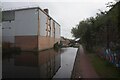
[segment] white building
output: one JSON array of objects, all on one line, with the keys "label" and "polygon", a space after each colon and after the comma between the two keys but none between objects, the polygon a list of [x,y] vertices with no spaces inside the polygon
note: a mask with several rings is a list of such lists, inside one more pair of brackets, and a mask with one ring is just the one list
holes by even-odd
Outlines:
[{"label": "white building", "polygon": [[50,48],[52,48],[55,43],[60,42],[60,26],[53,18],[49,16],[48,11],[47,9],[43,10],[38,7],[34,7],[32,8],[28,8],[12,10],[2,11],[2,29],[2,38],[3,46],[6,46],[6,43],[10,45],[9,47],[19,47],[23,50],[42,50]]}]

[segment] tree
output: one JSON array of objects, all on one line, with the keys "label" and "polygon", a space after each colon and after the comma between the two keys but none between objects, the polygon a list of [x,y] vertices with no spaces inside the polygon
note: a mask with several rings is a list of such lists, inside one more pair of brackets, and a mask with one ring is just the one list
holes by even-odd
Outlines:
[{"label": "tree", "polygon": [[120,51],[120,21],[119,23],[120,15],[120,2],[115,3],[117,4],[112,5],[110,10],[108,11],[102,12],[104,11],[98,10],[101,12],[96,14],[98,15],[95,18],[91,17],[79,22],[79,24],[71,30],[71,32],[75,38],[81,38],[82,45],[83,44],[86,48],[87,49],[92,49],[97,46],[98,48],[98,46],[101,47],[108,47],[111,42],[115,44],[116,45],[119,45],[119,49],[118,46],[115,48],[118,48]]}]

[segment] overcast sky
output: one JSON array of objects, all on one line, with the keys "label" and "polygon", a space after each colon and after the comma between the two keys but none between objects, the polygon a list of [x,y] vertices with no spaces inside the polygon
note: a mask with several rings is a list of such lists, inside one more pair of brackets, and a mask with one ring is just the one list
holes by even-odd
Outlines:
[{"label": "overcast sky", "polygon": [[57,21],[61,26],[61,36],[63,36],[69,38],[73,38],[71,32],[72,27],[75,27],[80,21],[93,16],[96,16],[96,13],[100,11],[97,9],[104,10],[102,11],[107,10],[106,6],[105,4],[109,2],[114,2],[114,0],[1,0],[2,2],[2,8],[5,9],[9,9],[20,8],[27,7],[38,6],[43,9],[46,8],[50,9],[49,10],[49,13],[51,17]]}]

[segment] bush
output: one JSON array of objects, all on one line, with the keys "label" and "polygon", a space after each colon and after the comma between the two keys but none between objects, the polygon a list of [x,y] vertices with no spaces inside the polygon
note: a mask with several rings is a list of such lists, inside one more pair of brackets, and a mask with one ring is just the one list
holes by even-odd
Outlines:
[{"label": "bush", "polygon": [[61,45],[59,44],[58,43],[58,42],[54,44],[54,49],[58,51],[60,49]]}]

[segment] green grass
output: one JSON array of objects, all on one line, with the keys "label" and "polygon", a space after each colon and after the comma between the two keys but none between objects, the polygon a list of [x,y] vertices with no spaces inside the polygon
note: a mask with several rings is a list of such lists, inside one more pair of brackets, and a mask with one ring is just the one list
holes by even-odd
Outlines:
[{"label": "green grass", "polygon": [[120,69],[117,68],[112,64],[106,61],[95,54],[87,54],[89,57],[93,66],[95,69],[98,75],[103,78],[120,78]]}]

